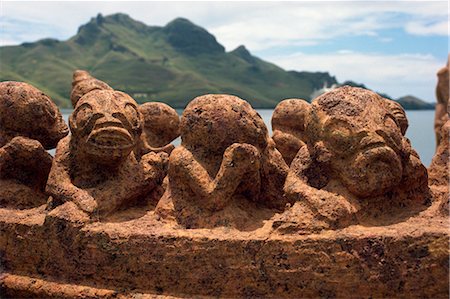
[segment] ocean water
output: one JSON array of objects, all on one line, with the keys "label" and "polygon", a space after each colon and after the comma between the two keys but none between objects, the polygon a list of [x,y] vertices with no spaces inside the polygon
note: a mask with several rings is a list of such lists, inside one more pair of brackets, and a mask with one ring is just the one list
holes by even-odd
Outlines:
[{"label": "ocean water", "polygon": [[[428,167],[430,164],[435,151],[435,147],[434,120],[434,110],[430,110],[414,111],[410,110],[406,112],[409,123],[409,127],[407,131],[406,136],[410,139],[412,146],[418,153],[423,164]],[[273,109],[256,109],[266,123],[266,124],[271,134],[271,118]],[[62,111],[64,119],[67,121],[71,111],[63,109]],[[180,142],[179,137],[174,143],[177,146]],[[177,109],[178,114],[182,114],[182,109]]]}]

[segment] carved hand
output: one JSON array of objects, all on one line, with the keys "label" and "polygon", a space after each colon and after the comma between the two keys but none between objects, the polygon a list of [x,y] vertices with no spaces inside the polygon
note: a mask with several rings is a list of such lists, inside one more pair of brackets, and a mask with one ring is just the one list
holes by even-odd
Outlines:
[{"label": "carved hand", "polygon": [[168,163],[168,157],[167,153],[163,152],[156,153],[152,152],[144,155],[139,163],[141,169],[145,180],[147,182],[150,180],[156,180],[158,184],[161,183],[167,173]]}]

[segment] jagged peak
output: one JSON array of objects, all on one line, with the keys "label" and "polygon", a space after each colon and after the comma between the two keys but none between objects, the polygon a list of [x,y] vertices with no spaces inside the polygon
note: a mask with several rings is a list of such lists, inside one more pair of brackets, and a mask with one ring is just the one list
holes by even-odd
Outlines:
[{"label": "jagged peak", "polygon": [[237,48],[230,52],[232,54],[237,56],[241,58],[249,63],[253,64],[256,62],[256,58],[253,56],[251,54],[248,50],[244,45],[241,45],[237,47]]},{"label": "jagged peak", "polygon": [[177,50],[187,54],[192,55],[203,53],[211,53],[224,52],[224,47],[218,43],[215,37],[203,28],[184,18],[176,18],[163,27],[163,31],[166,33],[168,42]]}]

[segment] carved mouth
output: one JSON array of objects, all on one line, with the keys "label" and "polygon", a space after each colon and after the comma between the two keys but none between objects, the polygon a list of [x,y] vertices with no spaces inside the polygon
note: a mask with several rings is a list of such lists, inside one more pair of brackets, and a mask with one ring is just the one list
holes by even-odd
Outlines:
[{"label": "carved mouth", "polygon": [[107,128],[101,128],[96,130],[90,135],[88,139],[90,143],[97,147],[107,149],[126,149],[131,147],[134,145],[132,136],[130,134],[126,129],[118,127],[109,127]]}]

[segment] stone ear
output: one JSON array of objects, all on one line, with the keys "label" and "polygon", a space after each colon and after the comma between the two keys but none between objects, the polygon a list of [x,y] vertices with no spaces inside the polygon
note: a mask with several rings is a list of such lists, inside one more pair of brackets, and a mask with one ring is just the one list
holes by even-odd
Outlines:
[{"label": "stone ear", "polygon": [[319,141],[314,144],[312,156],[317,162],[324,163],[326,164],[330,162],[332,158],[332,154],[331,153],[322,141]]}]

